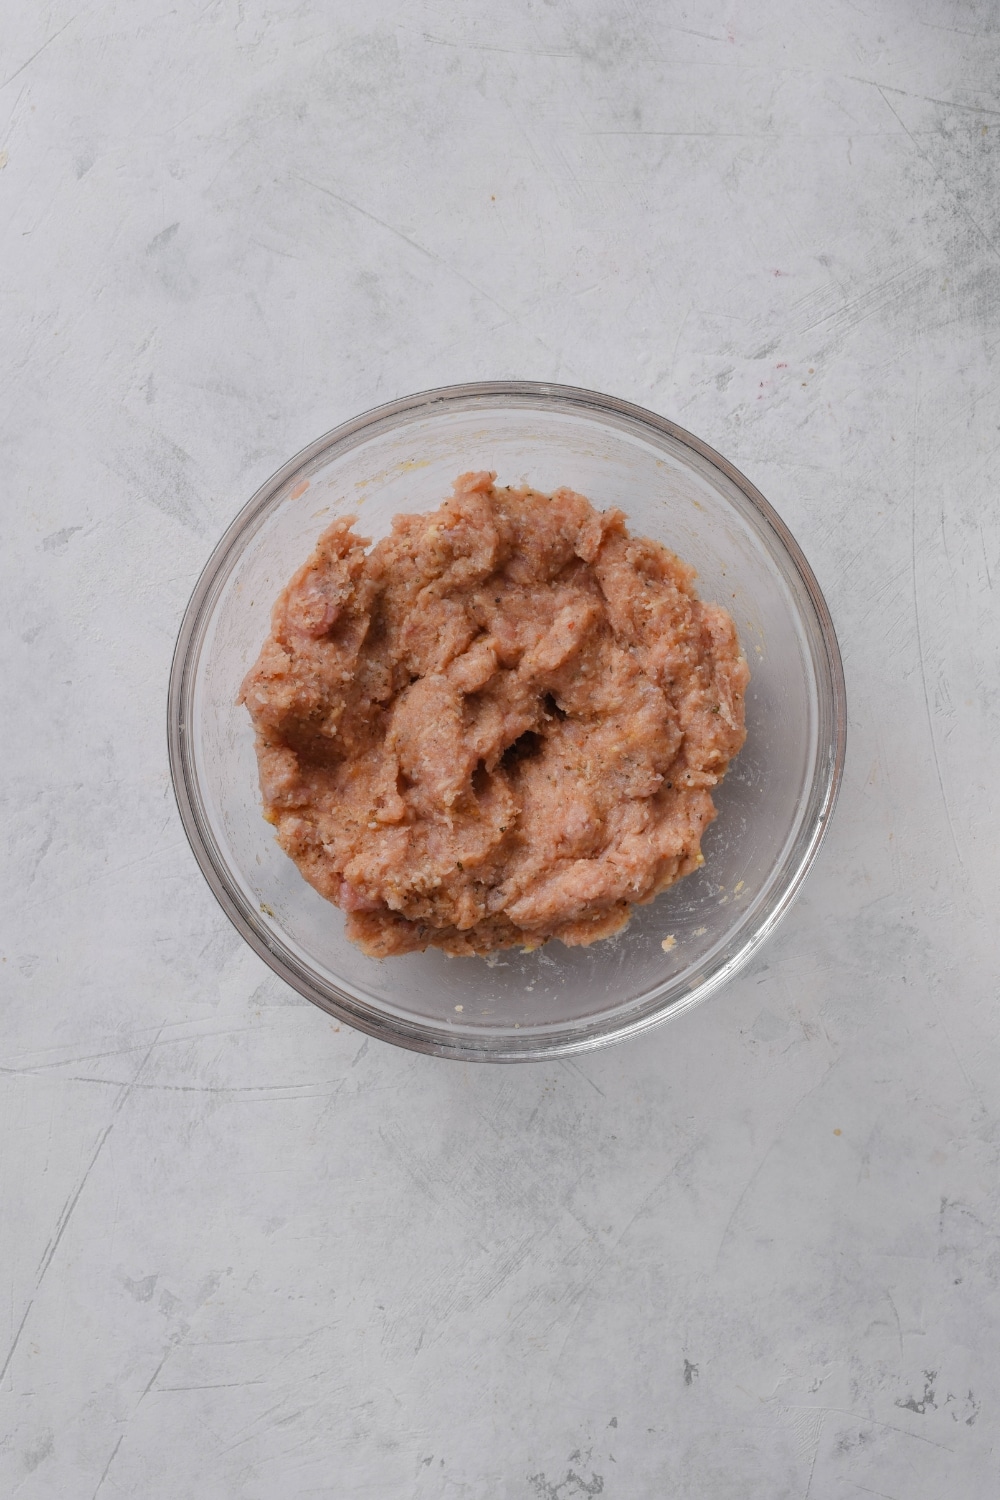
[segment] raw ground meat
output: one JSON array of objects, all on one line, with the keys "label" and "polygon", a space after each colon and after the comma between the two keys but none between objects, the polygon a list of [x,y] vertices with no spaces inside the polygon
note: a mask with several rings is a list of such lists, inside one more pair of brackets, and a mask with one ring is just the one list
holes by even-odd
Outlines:
[{"label": "raw ground meat", "polygon": [[436,946],[453,955],[482,954],[517,944],[531,949],[554,937],[569,945],[587,944],[622,929],[632,912],[702,863],[701,835],[715,814],[711,791],[744,741],[744,695],[749,676],[731,617],[693,593],[693,571],[654,540],[630,537],[620,510],[598,511],[568,488],[547,497],[529,489],[496,488],[490,473],[468,473],[457,479],[452,496],[433,514],[397,516],[390,535],[369,551],[348,517],[331,525],[275,603],[271,634],[240,692],[254,722],[265,815],[308,882],[347,913],[347,934],[369,954],[382,957]]}]

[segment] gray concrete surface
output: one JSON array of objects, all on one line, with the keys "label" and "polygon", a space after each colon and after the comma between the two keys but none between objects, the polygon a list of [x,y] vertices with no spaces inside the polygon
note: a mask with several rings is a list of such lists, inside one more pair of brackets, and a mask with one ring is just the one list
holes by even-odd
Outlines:
[{"label": "gray concrete surface", "polygon": [[[123,3],[7,0],[0,72],[4,708],[2,722],[0,1493],[23,1500],[362,1500],[860,1500],[985,1500],[998,1492],[1000,1277],[997,738],[1000,205],[1000,17],[988,0],[510,1]],[[183,841],[168,782],[163,723],[168,658],[187,595],[216,537],[254,487],[307,440],[377,401],[439,383],[507,375],[562,380],[626,396],[673,417],[724,452],[761,487],[795,530],[827,591],[846,655],[852,736],[846,785],[833,832],[795,908],[753,968],[682,1022],[575,1063],[493,1070],[410,1056],[338,1027],[274,980],[225,923]]]}]

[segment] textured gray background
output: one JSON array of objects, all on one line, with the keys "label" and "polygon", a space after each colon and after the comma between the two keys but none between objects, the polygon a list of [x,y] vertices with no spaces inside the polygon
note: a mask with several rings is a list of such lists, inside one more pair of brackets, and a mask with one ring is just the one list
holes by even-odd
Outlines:
[{"label": "textured gray background", "polygon": [[[997,1002],[998,469],[1000,20],[991,0],[470,1],[7,2],[0,73],[3,554],[2,1222],[0,1256],[0,1493],[24,1500],[290,1500],[308,1496],[386,1500],[854,1500],[994,1497],[1000,1416],[1000,1014]],[[634,399],[678,420],[731,457],[767,494],[798,535],[828,594],[846,656],[853,739],[835,828],[792,914],[749,972],[680,1023],[574,1063],[491,1070],[411,1056],[338,1027],[271,977],[226,924],[183,841],[168,782],[162,719],[170,650],[188,593],[217,535],[256,485],[307,440],[377,401],[443,382],[511,375],[575,382]]]}]

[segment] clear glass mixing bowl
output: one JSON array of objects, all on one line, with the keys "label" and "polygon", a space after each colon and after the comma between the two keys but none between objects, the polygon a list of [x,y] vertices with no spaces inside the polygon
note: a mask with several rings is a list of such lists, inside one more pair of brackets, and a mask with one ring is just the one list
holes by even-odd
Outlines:
[{"label": "clear glass mixing bowl", "polygon": [[[170,761],[179,810],[196,858],[221,905],[247,942],[283,979],[320,1007],[362,1031],[413,1049],[456,1058],[510,1061],[571,1054],[633,1034],[704,999],[744,962],[785,912],[819,845],[835,803],[844,757],[846,710],[842,665],[830,616],[814,577],[793,538],[763,497],[725,459],[672,423],[631,404],[584,390],[530,382],[488,382],[434,390],[390,403],[341,426],[297,455],[256,493],[222,537],[198,582],[181,626],[170,679],[168,717]],[[357,514],[361,533],[381,538],[396,512],[436,509],[460,471],[494,469],[503,485],[525,481],[545,492],[565,484],[587,495],[597,507],[620,506],[634,532],[661,540],[697,569],[699,594],[732,612],[751,668],[745,747],[715,795],[719,815],[704,838],[705,865],[637,913],[624,933],[587,948],[504,952],[487,961],[429,952],[381,961],[367,957],[345,939],[343,917],[305,882],[262,818],[250,720],[235,696],[268,631],[272,601],[334,515]]]}]

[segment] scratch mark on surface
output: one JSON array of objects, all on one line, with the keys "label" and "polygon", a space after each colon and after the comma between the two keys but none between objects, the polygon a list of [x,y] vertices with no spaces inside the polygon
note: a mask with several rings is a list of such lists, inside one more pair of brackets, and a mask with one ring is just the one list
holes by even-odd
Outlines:
[{"label": "scratch mark on surface", "polygon": [[[148,1062],[163,1029],[162,1025],[136,1070],[135,1078],[124,1085],[112,1106],[111,1118],[100,1136],[77,1186],[67,1199],[60,1213],[54,1233],[44,1251],[36,1273],[35,1293],[40,1288],[74,1212],[83,1190],[117,1118],[136,1085],[138,1078]],[[27,1305],[0,1374],[0,1382],[5,1377],[20,1339],[34,1300],[32,1296]]]},{"label": "scratch mark on surface", "polygon": [[33,1298],[28,1303],[3,1365],[0,1371],[0,1385],[3,1382],[11,1363],[33,1303]]},{"label": "scratch mark on surface", "polygon": [[644,1195],[640,1202],[616,1237],[609,1253],[613,1253],[621,1244],[633,1226],[641,1217],[654,1199],[683,1166],[690,1162],[693,1152],[693,1147],[679,1156],[667,1173]]},{"label": "scratch mark on surface", "polygon": [[137,1403],[137,1407],[152,1389],[172,1350],[173,1345],[170,1345],[164,1354],[149,1380],[146,1386],[141,1394]]},{"label": "scratch mark on surface", "polygon": [[[985,535],[983,529],[982,523],[980,520],[978,527],[983,556],[986,576],[989,589],[992,593],[993,586]],[[943,531],[943,513],[942,511],[942,533]]]},{"label": "scratch mark on surface", "polygon": [[841,1059],[837,1058],[831,1063],[817,1083],[804,1093],[785,1120],[781,1123],[776,1134],[743,1189],[725,1225],[716,1256],[715,1267],[718,1268],[724,1247],[743,1203],[773,1152],[781,1140],[785,1131],[800,1108],[826,1081]]},{"label": "scratch mark on surface", "polygon": [[[333,1097],[343,1087],[344,1081],[340,1080],[332,1091],[328,1091],[325,1083],[306,1085],[297,1084],[277,1085],[188,1085],[138,1082],[130,1085],[124,1080],[107,1079],[86,1075],[60,1075],[54,1080],[61,1083],[83,1083],[113,1088],[125,1087],[138,1092],[179,1092],[228,1096],[254,1095],[244,1102],[263,1102],[268,1099],[291,1102],[302,1099]],[[19,1077],[47,1077],[48,1075],[22,1069],[14,1070],[0,1068],[0,1074],[12,1074]]]},{"label": "scratch mark on surface", "polygon": [[680,1156],[667,1173],[646,1193],[638,1206],[612,1244],[598,1254],[595,1264],[568,1299],[568,1305],[574,1309],[556,1356],[552,1363],[546,1396],[551,1392],[559,1366],[574,1329],[584,1309],[587,1296],[592,1286],[608,1267],[616,1251],[633,1225],[640,1217],[648,1205],[662,1189],[691,1158],[694,1152],[694,1147]]},{"label": "scratch mark on surface", "polygon": [[824,1412],[819,1425],[812,1461],[810,1467],[804,1500],[809,1500],[811,1492],[819,1452],[822,1440],[823,1429],[826,1419],[827,1413]]},{"label": "scratch mark on surface", "polygon": [[899,114],[888,99],[882,86],[876,84],[875,88],[913,145],[919,156],[948,194],[957,210],[976,231],[995,256],[1000,260],[1000,249],[977,221],[973,217],[942,174],[922,149],[913,134],[907,127]]},{"label": "scratch mark on surface", "polygon": [[[220,1450],[219,1458],[255,1439],[253,1429],[258,1427],[276,1412],[288,1403],[289,1396],[285,1395],[271,1407],[253,1419],[243,1431],[246,1435],[239,1436],[235,1442]],[[282,1418],[280,1425],[292,1419],[290,1418]]]},{"label": "scratch mark on surface", "polygon": [[76,18],[75,13],[58,31],[54,33],[23,63],[0,84],[0,91],[4,88],[36,60],[38,56],[68,28]]},{"label": "scratch mark on surface", "polygon": [[138,1068],[134,1079],[125,1085],[113,1103],[111,1118],[99,1138],[86,1168],[78,1185],[65,1204],[58,1221],[55,1233],[42,1257],[36,1277],[36,1289],[41,1283],[49,1268],[88,1179],[112,1130],[121,1111],[136,1085],[138,1079],[152,1054],[159,1036],[158,1032]]},{"label": "scratch mark on surface", "polygon": [[172,844],[147,851],[141,856],[122,865],[94,873],[86,879],[70,886],[49,886],[44,897],[25,905],[21,909],[24,916],[49,908],[53,901],[60,901],[80,891],[92,889],[95,885],[139,866],[148,864],[185,847],[185,840],[179,839]]},{"label": "scratch mark on surface", "polygon": [[[315,1140],[320,1127],[333,1108],[337,1099],[345,1086],[347,1080],[345,1079],[328,1093],[327,1101],[316,1120],[310,1133],[310,1139]],[[321,1093],[311,1097],[324,1097]]]},{"label": "scratch mark on surface", "polygon": [[937,270],[928,263],[920,263],[906,267],[852,299],[804,324],[799,323],[798,332],[809,333],[828,325],[834,333],[845,334],[869,317],[875,315],[908,298],[919,298],[937,277]]},{"label": "scratch mark on surface", "polygon": [[720,132],[708,130],[657,130],[620,129],[616,130],[591,130],[580,133],[584,135],[598,137],[640,137],[661,138],[737,140],[783,140],[788,138],[788,132],[754,132],[746,131]]},{"label": "scratch mark on surface", "polygon": [[877,1426],[935,1447],[952,1454],[955,1450],[941,1443],[905,1428],[900,1427],[869,1416],[864,1416],[844,1408],[807,1406],[796,1403],[790,1406],[790,1410],[832,1413],[848,1417],[860,1427]]},{"label": "scratch mark on surface", "polygon": [[28,84],[24,83],[9,112],[6,120],[0,133],[6,135],[16,114],[18,108],[28,89]]},{"label": "scratch mark on surface", "polygon": [[266,1377],[229,1382],[198,1384],[174,1386],[160,1386],[156,1389],[161,1393],[170,1392],[180,1393],[191,1391],[198,1391],[220,1389],[242,1388],[265,1383]]},{"label": "scratch mark on surface", "polygon": [[566,1071],[571,1071],[588,1084],[604,1099],[606,1096],[596,1083],[583,1072],[573,1061],[564,1059],[561,1063],[562,1068]]},{"label": "scratch mark on surface", "polygon": [[97,1500],[97,1497],[107,1477],[108,1473],[124,1439],[124,1431],[119,1437],[109,1457],[99,1480],[93,1496],[93,1500]]},{"label": "scratch mark on surface", "polygon": [[933,716],[930,704],[922,634],[917,577],[917,490],[920,390],[918,373],[914,389],[912,474],[911,479],[911,556],[910,560],[915,631],[925,710],[935,773],[956,858],[964,876],[966,872],[944,784],[937,747]]},{"label": "scratch mark on surface", "polygon": [[560,57],[572,58],[578,55],[571,49],[541,48],[511,48],[492,44],[467,41],[461,39],[455,40],[423,32],[424,40],[434,45],[445,46],[463,50],[489,52],[515,56]]},{"label": "scratch mark on surface", "polygon": [[900,1318],[894,1301],[888,1288],[886,1288],[886,1295],[892,1309],[895,1318],[897,1329],[900,1357],[902,1361],[903,1355],[903,1343]]},{"label": "scratch mark on surface", "polygon": [[983,106],[966,104],[951,100],[947,100],[915,93],[885,84],[878,84],[874,80],[852,75],[852,81],[862,82],[876,88],[881,94],[883,91],[923,102],[929,102],[943,107],[996,117],[1000,117],[1000,111]]},{"label": "scratch mark on surface", "polygon": [[[44,1071],[111,1057],[125,1057],[148,1046],[144,1038],[120,1047],[112,1048],[93,1053],[76,1054],[50,1062],[40,1062],[22,1067],[0,1066],[0,1072],[17,1075],[33,1076],[39,1075]],[[176,1030],[181,1034],[174,1036],[167,1036],[162,1041],[163,1046],[184,1044],[260,1031],[260,1025],[229,1026],[208,1030],[186,1021],[164,1023],[156,1030],[159,1039],[165,1031]],[[38,1049],[41,1053],[66,1050],[64,1045]],[[113,1082],[124,1084],[127,1080]]]},{"label": "scratch mark on surface", "polygon": [[[356,203],[325,186],[294,172],[297,180],[323,194],[396,237],[413,250],[443,268],[496,308],[515,323],[523,326],[523,319],[442,257],[388,222],[371,213]],[[556,354],[538,335],[536,330],[531,330],[533,336],[549,353]]]}]

